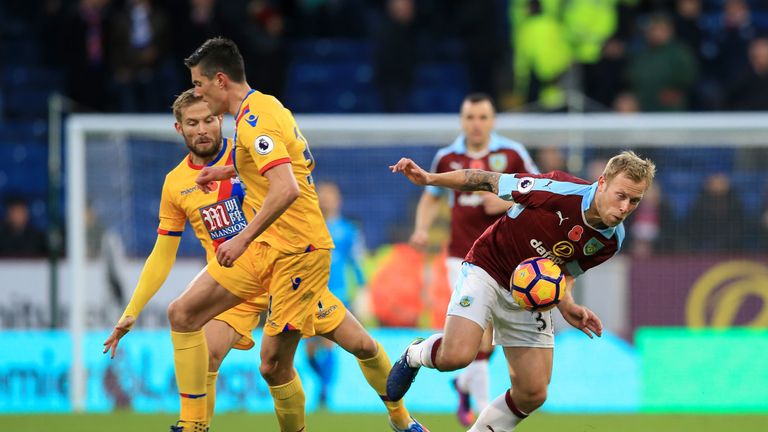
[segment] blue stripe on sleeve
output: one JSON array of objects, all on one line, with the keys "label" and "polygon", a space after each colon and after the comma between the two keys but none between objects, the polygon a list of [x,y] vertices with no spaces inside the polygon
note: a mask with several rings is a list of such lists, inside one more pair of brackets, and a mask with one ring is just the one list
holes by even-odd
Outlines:
[{"label": "blue stripe on sleeve", "polygon": [[425,191],[430,194],[436,197],[440,197],[444,195],[445,195],[446,191],[444,188],[436,186],[429,185],[425,187]]},{"label": "blue stripe on sleeve", "polygon": [[514,174],[502,174],[499,179],[498,184],[498,196],[502,199],[509,201],[513,201],[512,192],[517,189],[518,181]]}]

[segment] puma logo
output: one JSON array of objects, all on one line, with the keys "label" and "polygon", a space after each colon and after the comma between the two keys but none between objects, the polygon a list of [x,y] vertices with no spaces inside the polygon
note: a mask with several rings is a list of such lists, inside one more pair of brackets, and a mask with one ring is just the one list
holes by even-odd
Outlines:
[{"label": "puma logo", "polygon": [[558,216],[560,220],[559,225],[563,225],[562,224],[566,219],[570,219],[567,217],[563,217],[561,211],[556,211],[556,213]]},{"label": "puma logo", "polygon": [[486,425],[487,429],[491,431],[491,432],[495,432],[495,429],[489,425]]}]

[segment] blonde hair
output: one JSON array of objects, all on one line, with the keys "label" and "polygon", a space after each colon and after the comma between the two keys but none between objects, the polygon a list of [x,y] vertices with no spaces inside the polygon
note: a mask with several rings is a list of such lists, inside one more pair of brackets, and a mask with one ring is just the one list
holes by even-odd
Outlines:
[{"label": "blonde hair", "polygon": [[650,186],[655,176],[656,170],[655,164],[649,159],[643,159],[633,152],[628,150],[621,153],[613,157],[608,161],[604,170],[603,175],[606,181],[610,181],[620,173],[624,173],[626,177],[635,182],[646,182],[646,188]]},{"label": "blonde hair", "polygon": [[172,106],[172,112],[175,117],[177,122],[182,122],[182,110],[195,103],[202,101],[202,97],[194,95],[194,89],[189,89],[178,95],[174,102]]}]

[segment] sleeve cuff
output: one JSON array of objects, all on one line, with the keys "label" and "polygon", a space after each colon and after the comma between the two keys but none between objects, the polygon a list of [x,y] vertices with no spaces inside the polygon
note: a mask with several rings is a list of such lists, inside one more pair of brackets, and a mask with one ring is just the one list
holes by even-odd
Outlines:
[{"label": "sleeve cuff", "polygon": [[512,191],[516,190],[518,181],[514,174],[502,174],[499,179],[498,186],[498,196],[503,199],[509,201],[513,201],[512,196]]},{"label": "sleeve cuff", "polygon": [[443,188],[436,186],[429,185],[425,187],[425,191],[431,195],[437,197],[439,197],[443,195],[445,191]]},{"label": "sleeve cuff", "polygon": [[286,163],[290,163],[291,161],[292,160],[288,157],[284,157],[286,158],[277,159],[270,162],[260,169],[260,174],[262,175],[270,169],[276,166]]},{"label": "sleeve cuff", "polygon": [[161,235],[180,237],[182,236],[183,231],[171,231],[159,228],[158,227],[157,232],[160,236]]}]

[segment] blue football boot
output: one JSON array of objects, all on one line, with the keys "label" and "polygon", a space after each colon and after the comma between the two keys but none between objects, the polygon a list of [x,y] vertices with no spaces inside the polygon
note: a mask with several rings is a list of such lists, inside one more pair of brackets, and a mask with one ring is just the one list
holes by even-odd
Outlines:
[{"label": "blue football boot", "polygon": [[398,432],[428,432],[430,431],[411,416],[411,421],[406,429],[401,429],[395,426],[391,419],[389,419],[389,424],[393,431]]},{"label": "blue football boot", "polygon": [[424,338],[416,338],[406,349],[401,356],[395,363],[389,373],[386,386],[387,396],[391,401],[398,401],[404,397],[415,379],[420,367],[411,367],[408,363],[408,348],[413,345],[423,342]]}]

